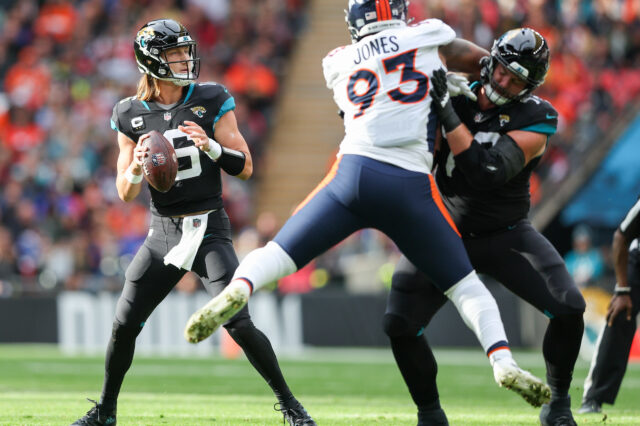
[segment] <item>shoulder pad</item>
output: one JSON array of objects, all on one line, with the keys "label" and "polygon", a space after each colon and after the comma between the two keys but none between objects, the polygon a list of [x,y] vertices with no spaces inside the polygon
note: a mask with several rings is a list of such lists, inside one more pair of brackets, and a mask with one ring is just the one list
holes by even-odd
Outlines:
[{"label": "shoulder pad", "polygon": [[124,113],[128,111],[131,108],[132,104],[132,100],[136,97],[132,96],[123,99],[119,101],[117,105],[118,109],[119,112]]},{"label": "shoulder pad", "polygon": [[197,91],[198,96],[204,99],[212,99],[218,96],[222,92],[227,92],[227,89],[222,85],[218,83],[214,82],[206,82],[202,83],[197,83],[194,92]]}]

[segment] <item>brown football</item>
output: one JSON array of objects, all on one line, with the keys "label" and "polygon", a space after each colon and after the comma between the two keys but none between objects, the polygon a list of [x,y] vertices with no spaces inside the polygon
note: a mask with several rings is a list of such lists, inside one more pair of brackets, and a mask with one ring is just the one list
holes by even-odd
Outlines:
[{"label": "brown football", "polygon": [[159,192],[166,192],[170,190],[174,183],[177,175],[178,167],[178,162],[176,153],[172,145],[163,135],[156,131],[149,132],[150,137],[146,138],[143,142],[149,149],[143,163],[144,176],[150,185]]}]

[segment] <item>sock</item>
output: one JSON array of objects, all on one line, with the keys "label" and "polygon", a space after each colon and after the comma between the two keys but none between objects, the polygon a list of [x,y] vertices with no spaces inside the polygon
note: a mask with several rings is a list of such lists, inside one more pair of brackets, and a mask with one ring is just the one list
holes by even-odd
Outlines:
[{"label": "sock", "polygon": [[484,350],[488,355],[494,346],[503,344],[507,344],[506,334],[501,320],[499,311],[495,300],[491,294],[482,283],[475,272],[474,270],[444,293],[454,304],[465,323],[475,334]]},{"label": "sock", "polygon": [[425,336],[413,336],[411,337],[394,337],[390,339],[393,354],[399,369],[409,390],[411,396],[419,411],[429,411],[440,407],[439,400],[439,395],[436,382],[437,372],[437,364]]},{"label": "sock", "polygon": [[131,365],[133,359],[135,348],[135,339],[142,329],[137,327],[130,327],[114,324],[112,336],[107,347],[105,362],[105,377],[101,396],[100,403],[104,410],[110,412],[116,412],[117,400],[124,377]]},{"label": "sock", "polygon": [[291,392],[283,376],[276,357],[270,342],[266,336],[258,329],[254,325],[250,320],[242,320],[237,323],[232,324],[226,328],[230,335],[243,350],[248,360],[264,379],[271,388],[282,407],[291,408],[296,407],[297,401]]},{"label": "sock", "polygon": [[232,285],[240,279],[245,279],[252,292],[268,284],[297,271],[297,267],[294,262],[281,246],[271,240],[264,247],[251,251],[242,261],[234,273]]}]

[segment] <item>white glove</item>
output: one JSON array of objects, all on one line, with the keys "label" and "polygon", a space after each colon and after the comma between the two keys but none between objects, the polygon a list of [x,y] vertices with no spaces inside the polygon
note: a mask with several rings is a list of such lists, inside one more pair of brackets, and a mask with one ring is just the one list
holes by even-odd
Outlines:
[{"label": "white glove", "polygon": [[477,101],[477,97],[470,88],[468,84],[469,83],[466,77],[462,75],[454,73],[447,73],[447,88],[450,96],[454,97],[462,94],[463,95],[474,101]]}]

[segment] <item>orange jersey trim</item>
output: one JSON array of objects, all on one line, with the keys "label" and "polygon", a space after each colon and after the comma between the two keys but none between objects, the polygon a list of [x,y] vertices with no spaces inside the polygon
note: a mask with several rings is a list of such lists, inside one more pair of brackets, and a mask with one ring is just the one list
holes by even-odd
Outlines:
[{"label": "orange jersey trim", "polygon": [[308,204],[313,197],[321,190],[328,185],[331,181],[336,175],[338,168],[342,155],[336,159],[327,175],[323,179],[309,195],[297,206],[292,215],[294,215],[307,204]]},{"label": "orange jersey trim", "polygon": [[433,198],[437,206],[451,227],[456,233],[460,237],[462,237],[456,226],[453,220],[445,206],[443,202],[440,194],[435,182],[433,175],[429,174],[428,177],[432,194],[432,198]]}]

